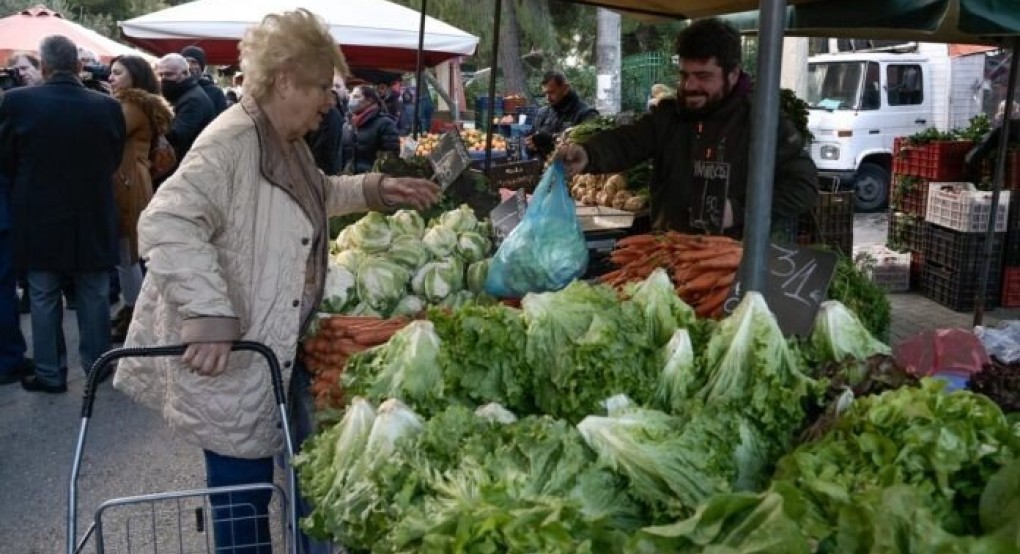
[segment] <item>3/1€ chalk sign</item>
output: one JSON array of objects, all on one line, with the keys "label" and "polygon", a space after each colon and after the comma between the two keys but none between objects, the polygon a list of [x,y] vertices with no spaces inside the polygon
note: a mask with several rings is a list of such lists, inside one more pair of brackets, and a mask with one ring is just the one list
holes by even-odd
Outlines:
[{"label": "3/1\u20ac chalk sign", "polygon": [[[807,336],[811,330],[820,304],[827,299],[827,293],[838,260],[835,253],[789,245],[781,245],[772,243],[768,255],[768,272],[765,289],[762,293],[785,335]],[[741,263],[729,297],[724,305],[724,311],[727,316],[734,311],[745,291],[743,286],[746,260]]]}]

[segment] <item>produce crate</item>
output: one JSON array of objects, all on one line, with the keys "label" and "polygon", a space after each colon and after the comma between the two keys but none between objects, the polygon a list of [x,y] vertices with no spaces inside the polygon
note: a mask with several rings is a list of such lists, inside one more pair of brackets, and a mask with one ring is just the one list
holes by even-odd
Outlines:
[{"label": "produce crate", "polygon": [[529,193],[534,191],[542,176],[544,168],[541,160],[533,160],[513,163],[494,165],[490,168],[488,178],[490,190],[496,191],[503,189],[513,190],[524,189]]},{"label": "produce crate", "polygon": [[911,251],[910,268],[910,283],[912,291],[921,291],[923,288],[923,284],[924,256],[922,251]]},{"label": "produce crate", "polygon": [[[978,272],[985,258],[985,248],[986,242],[984,233],[966,233],[945,228],[928,222],[925,231],[925,240],[923,250],[926,262],[934,263],[957,271]],[[1003,246],[1005,235],[999,232],[993,236],[993,267],[1001,265]]]},{"label": "produce crate", "polygon": [[923,147],[920,162],[922,169],[919,174],[926,179],[938,181],[955,181],[963,179],[965,175],[965,156],[973,147],[973,142],[967,141],[944,141],[927,144]]},{"label": "produce crate", "polygon": [[861,268],[874,284],[886,292],[905,292],[910,290],[911,253],[902,253],[896,252],[880,245],[854,249],[854,260],[861,260],[861,254],[867,254]]},{"label": "produce crate", "polygon": [[[929,222],[947,228],[964,232],[979,233],[987,230],[991,208],[992,193],[988,191],[979,191],[970,183],[931,182],[929,186],[927,209],[925,219]],[[995,219],[995,232],[1006,232],[1010,198],[1010,191],[1001,191]]]},{"label": "produce crate", "polygon": [[929,188],[929,182],[918,177],[899,175],[894,178],[890,198],[891,209],[923,218],[926,214]]},{"label": "produce crate", "polygon": [[890,212],[887,237],[887,244],[890,249],[901,252],[908,251],[919,251],[923,249],[925,228],[923,218],[908,213],[898,212]]},{"label": "produce crate", "polygon": [[[955,270],[930,261],[924,261],[924,296],[956,311],[970,311],[974,309],[976,296],[978,291],[978,272]],[[997,263],[991,269],[985,299],[985,308],[998,307],[1001,290],[999,285],[1001,277],[1000,267]]]},{"label": "produce crate", "polygon": [[[854,196],[853,190],[843,191],[830,191],[822,190],[819,195],[819,200],[812,214],[803,216],[798,223],[796,242],[801,245],[822,244],[826,245],[845,254],[851,253],[853,249]],[[823,189],[830,185],[825,184]]]},{"label": "produce crate", "polygon": [[1003,271],[1003,284],[1001,300],[1001,307],[1014,308],[1020,307],[1020,267],[1007,265]]}]

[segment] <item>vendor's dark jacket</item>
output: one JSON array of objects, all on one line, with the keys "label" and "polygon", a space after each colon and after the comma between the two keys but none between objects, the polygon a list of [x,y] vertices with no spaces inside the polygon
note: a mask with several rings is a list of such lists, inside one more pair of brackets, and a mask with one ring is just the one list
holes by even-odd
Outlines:
[{"label": "vendor's dark jacket", "polygon": [[313,154],[317,167],[327,175],[337,175],[342,171],[340,142],[345,122],[342,112],[335,106],[329,109],[317,130],[307,134],[305,140]]},{"label": "vendor's dark jacket", "polygon": [[173,97],[167,96],[174,109],[174,118],[171,124],[171,128],[166,136],[167,140],[174,148],[178,163],[182,161],[201,132],[215,117],[213,103],[194,77],[188,77],[182,84],[182,90],[180,94]]},{"label": "vendor's dark jacket", "polygon": [[345,172],[349,171],[358,174],[370,172],[380,152],[390,152],[394,154],[399,154],[400,148],[400,137],[395,119],[388,114],[380,111],[364,122],[359,128],[354,128],[353,117],[349,117],[343,128],[343,135],[341,141],[341,166]]},{"label": "vendor's dark jacket", "polygon": [[598,111],[590,107],[582,101],[575,91],[571,90],[557,104],[545,106],[539,110],[534,123],[534,142],[536,146],[536,151],[544,157],[551,153],[554,147],[552,137],[573,126],[599,115]]},{"label": "vendor's dark jacket", "polygon": [[[715,159],[731,163],[728,198],[733,210],[733,226],[724,232],[737,238],[742,235],[747,196],[748,167],[751,120],[751,103],[747,95],[738,92],[731,95],[714,111],[706,115],[694,115],[681,108],[676,100],[662,100],[660,107],[631,124],[600,133],[584,144],[589,160],[585,172],[596,174],[621,172],[650,159],[654,168],[650,184],[650,215],[653,229],[686,232],[705,232],[691,226],[692,212],[700,206],[702,191],[691,185],[694,175],[694,158],[713,146]],[[776,138],[777,142],[772,209],[773,229],[789,224],[813,209],[818,199],[817,169],[804,148],[803,138],[790,121],[780,116]]]}]

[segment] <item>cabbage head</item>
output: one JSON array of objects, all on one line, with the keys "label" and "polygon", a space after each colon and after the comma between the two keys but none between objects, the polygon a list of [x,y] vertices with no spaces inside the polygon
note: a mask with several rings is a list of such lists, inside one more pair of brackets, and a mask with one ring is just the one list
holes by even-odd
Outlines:
[{"label": "cabbage head", "polygon": [[391,317],[404,316],[409,317],[413,317],[424,311],[426,304],[419,296],[409,295],[401,299],[391,313]]},{"label": "cabbage head", "polygon": [[457,233],[475,231],[478,225],[478,221],[472,209],[464,203],[458,209],[443,213],[439,218],[439,226],[447,228]]},{"label": "cabbage head", "polygon": [[466,278],[466,285],[469,290],[477,294],[484,292],[484,287],[491,262],[491,258],[472,263],[468,268]]},{"label": "cabbage head", "polygon": [[428,230],[425,234],[422,240],[426,247],[436,259],[442,259],[447,258],[453,253],[457,246],[458,242],[458,237],[456,232],[443,226],[437,226]]},{"label": "cabbage head", "polygon": [[342,229],[333,243],[332,249],[338,251],[342,251],[354,248],[354,245],[352,239],[352,226],[348,226]]},{"label": "cabbage head", "polygon": [[482,260],[489,255],[491,248],[491,242],[486,238],[480,234],[475,232],[464,232],[459,235],[455,253],[466,263],[470,264]]},{"label": "cabbage head", "polygon": [[825,362],[842,362],[848,357],[863,361],[874,354],[891,354],[890,348],[873,336],[854,313],[839,301],[830,300],[822,303],[816,317],[809,341],[820,361]]},{"label": "cabbage head", "polygon": [[356,283],[354,274],[346,268],[331,261],[328,266],[325,282],[322,307],[324,311],[331,313],[341,313],[348,307],[356,302]]},{"label": "cabbage head", "polygon": [[432,303],[439,302],[463,288],[464,269],[461,263],[454,259],[450,259],[442,261],[431,262],[422,267],[412,279],[412,288],[417,295]]},{"label": "cabbage head", "polygon": [[369,256],[362,264],[357,276],[357,294],[360,299],[374,309],[382,313],[388,312],[406,295],[407,285],[411,274],[407,269],[385,258],[376,256]]},{"label": "cabbage head", "polygon": [[393,234],[386,216],[377,212],[370,212],[360,220],[351,226],[350,240],[354,246],[363,250],[368,253],[376,253],[385,251],[391,244]]},{"label": "cabbage head", "polygon": [[462,290],[452,294],[439,302],[438,306],[456,310],[475,303],[476,297],[474,293],[466,290]]},{"label": "cabbage head", "polygon": [[353,274],[357,274],[362,262],[366,259],[366,254],[360,250],[356,249],[349,249],[340,252],[333,256],[332,257],[332,262],[346,269]]},{"label": "cabbage head", "polygon": [[373,308],[368,304],[362,301],[348,311],[347,315],[371,317],[375,317],[382,318],[383,316],[381,312]]},{"label": "cabbage head", "polygon": [[396,212],[390,216],[390,227],[395,237],[401,237],[408,236],[420,239],[423,237],[425,230],[425,222],[421,215],[416,211],[403,209]]},{"label": "cabbage head", "polygon": [[387,258],[411,271],[415,271],[426,263],[431,260],[431,254],[420,239],[410,236],[398,236],[394,240],[389,250],[386,254]]}]

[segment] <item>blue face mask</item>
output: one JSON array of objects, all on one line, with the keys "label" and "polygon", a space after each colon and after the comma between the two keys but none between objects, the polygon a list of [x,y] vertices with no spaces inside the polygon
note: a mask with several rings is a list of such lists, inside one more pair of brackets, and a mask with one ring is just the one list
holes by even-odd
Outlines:
[{"label": "blue face mask", "polygon": [[364,99],[360,97],[351,97],[348,103],[348,107],[350,111],[355,112],[359,110],[364,104]]}]

